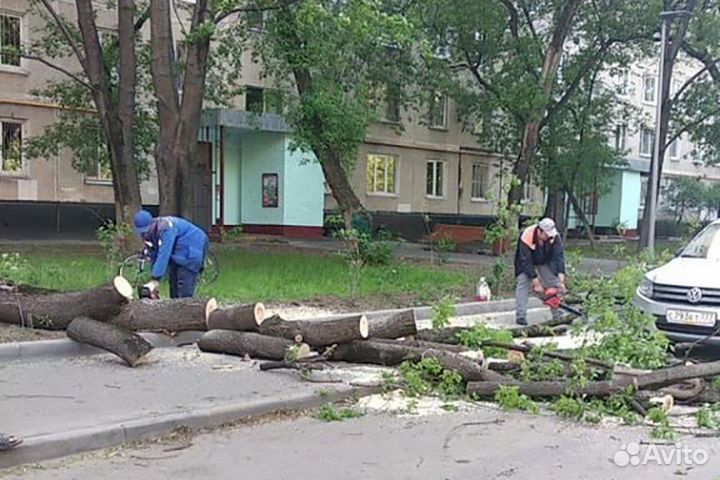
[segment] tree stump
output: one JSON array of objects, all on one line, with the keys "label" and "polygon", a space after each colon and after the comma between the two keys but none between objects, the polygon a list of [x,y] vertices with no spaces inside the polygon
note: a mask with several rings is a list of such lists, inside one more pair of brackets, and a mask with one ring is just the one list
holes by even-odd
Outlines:
[{"label": "tree stump", "polygon": [[110,352],[122,358],[130,367],[134,367],[143,357],[153,349],[152,345],[139,335],[119,327],[85,317],[77,317],[70,323],[66,331],[67,336],[76,341],[94,346]]},{"label": "tree stump", "polygon": [[274,316],[262,322],[258,329],[260,334],[280,337],[300,342],[304,342],[313,347],[330,345],[368,338],[369,327],[367,318],[362,314],[334,319],[314,321],[299,320],[295,321],[287,321],[278,316]]},{"label": "tree stump", "polygon": [[[239,356],[247,355],[253,358],[259,358],[273,360],[284,360],[288,348],[297,345],[293,340],[254,333],[231,330],[211,330],[202,335],[198,342],[198,346],[203,352],[221,353]],[[305,344],[299,344],[298,358],[309,355],[311,349]]]},{"label": "tree stump", "polygon": [[159,331],[178,332],[188,330],[207,330],[209,316],[217,307],[217,301],[212,298],[208,300],[188,298],[156,300],[145,299],[132,302],[124,306],[116,317],[110,318],[109,323],[134,331]]},{"label": "tree stump", "polygon": [[207,322],[207,330],[213,330],[218,329],[225,330],[256,331],[265,319],[265,306],[261,303],[255,303],[253,304],[242,305],[226,308],[219,308],[213,311],[210,315]]},{"label": "tree stump", "polygon": [[93,289],[83,291],[59,293],[3,295],[0,301],[0,321],[8,323],[50,330],[64,330],[75,317],[87,316],[100,321],[105,321],[120,313],[122,305],[126,304],[132,297],[133,289],[130,283],[122,277],[118,276],[111,282]]},{"label": "tree stump", "polygon": [[379,338],[394,339],[402,337],[414,336],[417,332],[417,328],[414,309],[409,309],[388,316],[383,318],[368,320],[369,331],[368,338]]}]

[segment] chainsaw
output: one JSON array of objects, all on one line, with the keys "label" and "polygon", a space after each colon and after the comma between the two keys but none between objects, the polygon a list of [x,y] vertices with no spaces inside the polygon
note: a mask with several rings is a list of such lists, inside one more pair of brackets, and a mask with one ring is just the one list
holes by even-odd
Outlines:
[{"label": "chainsaw", "polygon": [[553,309],[561,309],[573,314],[579,317],[583,317],[584,313],[577,309],[565,303],[562,298],[558,289],[553,287],[545,288],[543,295],[542,300],[544,304]]},{"label": "chainsaw", "polygon": [[143,285],[138,287],[138,295],[140,299],[159,300],[160,296],[158,290],[152,290],[147,287]]}]

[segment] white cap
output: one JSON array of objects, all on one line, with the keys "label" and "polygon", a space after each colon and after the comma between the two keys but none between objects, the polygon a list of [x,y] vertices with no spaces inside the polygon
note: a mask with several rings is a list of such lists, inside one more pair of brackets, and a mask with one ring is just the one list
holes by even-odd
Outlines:
[{"label": "white cap", "polygon": [[554,220],[550,218],[544,218],[538,223],[538,227],[547,235],[552,238],[557,236],[558,234]]}]

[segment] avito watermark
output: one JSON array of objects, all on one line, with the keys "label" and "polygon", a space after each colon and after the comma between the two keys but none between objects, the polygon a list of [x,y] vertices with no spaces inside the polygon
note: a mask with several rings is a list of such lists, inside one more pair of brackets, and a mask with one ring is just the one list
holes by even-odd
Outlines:
[{"label": "avito watermark", "polygon": [[686,445],[679,443],[665,445],[659,444],[642,445],[647,448],[642,449],[640,444],[635,442],[631,442],[626,444],[622,444],[619,451],[614,454],[613,458],[613,462],[620,467],[646,465],[650,464],[661,465],[703,465],[708,462],[709,458],[708,452],[703,449],[692,448]]}]

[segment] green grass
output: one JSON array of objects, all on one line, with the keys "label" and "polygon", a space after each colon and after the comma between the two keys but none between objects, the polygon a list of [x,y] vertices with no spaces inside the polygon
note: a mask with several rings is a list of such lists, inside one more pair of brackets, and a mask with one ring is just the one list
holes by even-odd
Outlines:
[{"label": "green grass", "polygon": [[[615,260],[626,260],[628,256],[633,257],[638,253],[638,244],[636,241],[610,242],[596,242],[595,248],[591,248],[589,244],[584,241],[580,242],[576,240],[572,239],[567,241],[567,252],[575,252],[579,254],[584,258],[597,258]],[[660,239],[656,243],[656,251],[668,250],[674,252],[684,244],[676,240]]]},{"label": "green grass", "polygon": [[[252,301],[273,302],[306,301],[321,298],[332,297],[343,299],[350,297],[350,278],[344,260],[337,255],[317,255],[306,253],[274,251],[253,251],[219,248],[216,252],[220,265],[220,275],[217,281],[198,292],[202,295],[213,296],[223,302],[248,302]],[[434,268],[402,262],[397,262],[391,266],[366,268],[359,283],[357,297],[380,297],[385,298],[400,297],[417,302],[429,302],[448,294],[458,294],[467,293],[473,284],[473,277],[463,271]],[[28,264],[13,275],[20,282],[61,290],[74,290],[88,288],[109,280],[115,273],[107,264],[101,254],[84,253],[76,255],[63,252],[33,252],[21,255]],[[167,284],[163,283],[163,294],[167,297]]]}]

